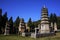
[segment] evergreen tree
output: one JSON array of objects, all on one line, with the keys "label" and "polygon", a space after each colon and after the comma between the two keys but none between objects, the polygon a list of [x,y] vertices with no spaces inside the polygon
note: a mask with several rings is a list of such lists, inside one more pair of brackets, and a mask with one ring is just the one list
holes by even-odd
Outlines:
[{"label": "evergreen tree", "polygon": [[5,13],[2,17],[2,33],[4,33],[6,22],[8,21],[7,12],[5,12]]},{"label": "evergreen tree", "polygon": [[53,16],[54,18],[54,16],[51,12],[49,19],[50,22],[53,22],[54,20]]},{"label": "evergreen tree", "polygon": [[[55,21],[57,24],[57,17],[55,13],[53,15],[51,12],[50,16],[50,20],[49,18],[51,24],[52,21],[53,24],[53,28],[54,26]],[[54,31],[54,28],[53,29]]]},{"label": "evergreen tree", "polygon": [[57,22],[57,17],[55,13],[54,14],[54,22],[58,23]]},{"label": "evergreen tree", "polygon": [[38,20],[33,22],[36,28],[37,26],[38,28],[39,23],[40,25],[41,20]]},{"label": "evergreen tree", "polygon": [[10,30],[10,34],[14,33],[13,32],[13,20],[11,16],[9,20]]},{"label": "evergreen tree", "polygon": [[31,18],[29,18],[28,25],[30,28],[30,32],[33,32],[35,27],[34,23],[32,22]]},{"label": "evergreen tree", "polygon": [[60,16],[58,17],[57,18],[57,28],[60,29]]},{"label": "evergreen tree", "polygon": [[53,15],[51,12],[50,17],[50,22],[54,22],[52,23],[57,22],[57,17],[55,13]]},{"label": "evergreen tree", "polygon": [[20,21],[20,20],[19,16],[18,16],[15,21],[14,24],[15,29],[15,33],[18,33],[18,29]]},{"label": "evergreen tree", "polygon": [[31,18],[29,18],[28,24],[29,28],[32,24]]},{"label": "evergreen tree", "polygon": [[17,28],[18,27],[20,22],[20,20],[19,16],[18,16],[15,21],[14,24]]},{"label": "evergreen tree", "polygon": [[3,23],[2,18],[2,9],[0,9],[0,35],[2,33],[2,29],[1,31],[2,25],[2,21]]},{"label": "evergreen tree", "polygon": [[5,29],[6,21],[8,21],[7,12],[4,12],[6,13],[2,16],[3,26]]}]

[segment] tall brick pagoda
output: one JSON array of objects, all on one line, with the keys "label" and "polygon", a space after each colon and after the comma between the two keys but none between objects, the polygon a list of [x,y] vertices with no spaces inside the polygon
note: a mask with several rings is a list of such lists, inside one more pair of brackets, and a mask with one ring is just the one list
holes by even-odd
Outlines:
[{"label": "tall brick pagoda", "polygon": [[44,5],[43,8],[41,10],[41,24],[40,29],[40,33],[50,33],[49,24],[48,14],[48,10]]}]

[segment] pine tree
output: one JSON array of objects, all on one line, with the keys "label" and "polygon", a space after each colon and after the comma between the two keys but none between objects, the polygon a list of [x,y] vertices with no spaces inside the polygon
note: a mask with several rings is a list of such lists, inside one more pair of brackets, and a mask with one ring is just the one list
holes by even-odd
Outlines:
[{"label": "pine tree", "polygon": [[28,25],[30,28],[32,24],[31,18],[29,18]]},{"label": "pine tree", "polygon": [[2,9],[0,9],[0,34],[2,33],[2,29],[1,31],[2,25]]},{"label": "pine tree", "polygon": [[8,21],[7,12],[5,12],[5,13],[2,17],[2,33],[4,33],[6,22]]},{"label": "pine tree", "polygon": [[10,30],[10,34],[14,33],[13,32],[13,20],[11,16],[9,20]]},{"label": "pine tree", "polygon": [[[53,24],[53,28],[54,26],[55,21],[57,24],[57,17],[55,13],[53,15],[51,12],[50,16],[50,20],[49,18],[51,24],[52,21]],[[54,28],[53,29],[54,31]]]},{"label": "pine tree", "polygon": [[49,19],[50,22],[53,22],[54,20],[54,16],[51,12]]},{"label": "pine tree", "polygon": [[4,12],[6,13],[2,16],[3,26],[5,29],[6,21],[8,21],[7,12]]},{"label": "pine tree", "polygon": [[34,32],[35,25],[34,24],[31,19],[32,18],[29,18],[28,25],[30,28],[30,32]]},{"label": "pine tree", "polygon": [[57,28],[60,29],[60,16],[58,17],[57,18]]},{"label": "pine tree", "polygon": [[15,31],[14,33],[18,33],[18,29],[20,21],[20,20],[19,16],[18,16],[15,21],[14,23]]},{"label": "pine tree", "polygon": [[58,23],[57,22],[57,17],[55,13],[54,14],[54,22]]}]

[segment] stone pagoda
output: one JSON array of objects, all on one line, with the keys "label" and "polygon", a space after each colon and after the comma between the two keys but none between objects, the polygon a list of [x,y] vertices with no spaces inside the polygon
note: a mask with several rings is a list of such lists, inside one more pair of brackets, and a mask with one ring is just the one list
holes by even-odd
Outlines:
[{"label": "stone pagoda", "polygon": [[10,33],[10,26],[8,21],[7,21],[5,26],[5,30],[4,35],[9,35]]},{"label": "stone pagoda", "polygon": [[24,20],[21,18],[20,21],[19,26],[18,30],[19,28],[19,33],[23,33],[25,30],[26,29]]},{"label": "stone pagoda", "polygon": [[40,30],[39,29],[40,33],[50,33],[49,24],[48,14],[48,10],[44,5],[43,8],[41,10],[41,19]]}]

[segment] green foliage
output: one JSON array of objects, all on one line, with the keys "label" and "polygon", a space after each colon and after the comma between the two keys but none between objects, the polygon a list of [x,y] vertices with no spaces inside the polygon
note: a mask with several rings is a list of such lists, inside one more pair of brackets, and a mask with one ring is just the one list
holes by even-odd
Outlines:
[{"label": "green foliage", "polygon": [[10,25],[13,26],[13,21],[12,17],[10,17],[9,22]]},{"label": "green foliage", "polygon": [[55,13],[53,15],[51,12],[49,19],[49,21],[54,23],[55,21],[57,24],[57,17]]},{"label": "green foliage", "polygon": [[0,27],[2,27],[2,16],[0,16]]},{"label": "green foliage", "polygon": [[58,17],[57,18],[57,28],[60,29],[60,16]]},{"label": "green foliage", "polygon": [[1,29],[3,30],[1,30],[3,34],[4,32],[5,27],[7,20],[8,22],[7,12],[5,12],[6,13],[2,16],[1,20],[2,19],[1,23],[2,21],[1,26],[2,24]]},{"label": "green foliage", "polygon": [[38,28],[38,24],[40,24],[41,20],[38,20],[33,22],[36,28],[37,26]]},{"label": "green foliage", "polygon": [[28,25],[30,28],[30,32],[34,32],[35,25],[34,24],[31,19],[32,18],[29,18]]},{"label": "green foliage", "polygon": [[51,23],[52,21],[54,25],[54,22],[58,23],[57,24],[57,28],[60,29],[60,17],[56,16],[55,12],[54,14],[51,13],[49,18],[51,19],[49,19]]},{"label": "green foliage", "polygon": [[14,24],[15,27],[18,28],[20,21],[20,20],[19,16],[18,16],[15,21]]},{"label": "green foliage", "polygon": [[32,23],[32,21],[30,17],[28,21],[28,26],[31,27]]},{"label": "green foliage", "polygon": [[5,12],[5,13],[2,17],[2,9],[0,9],[0,33],[4,33],[5,25],[6,25],[6,21],[8,21],[7,12]]},{"label": "green foliage", "polygon": [[51,22],[55,21],[53,19],[53,14],[51,12],[49,19],[50,23]]},{"label": "green foliage", "polygon": [[2,22],[3,20],[2,25],[4,29],[7,21],[8,21],[7,12],[5,12],[5,13],[2,17]]},{"label": "green foliage", "polygon": [[18,29],[20,21],[20,20],[19,16],[18,16],[15,21],[13,25],[14,25],[14,33],[18,33]]},{"label": "green foliage", "polygon": [[9,20],[10,30],[10,34],[14,33],[13,32],[13,20],[11,16]]},{"label": "green foliage", "polygon": [[2,31],[1,32],[2,23],[2,9],[0,9],[0,34]]},{"label": "green foliage", "polygon": [[57,17],[55,13],[54,14],[54,22],[58,23],[57,22]]}]

